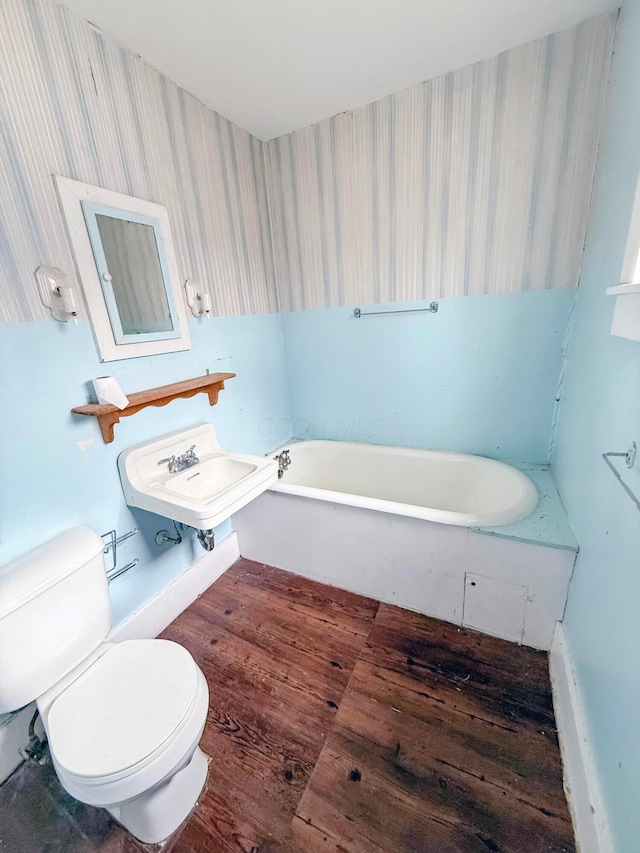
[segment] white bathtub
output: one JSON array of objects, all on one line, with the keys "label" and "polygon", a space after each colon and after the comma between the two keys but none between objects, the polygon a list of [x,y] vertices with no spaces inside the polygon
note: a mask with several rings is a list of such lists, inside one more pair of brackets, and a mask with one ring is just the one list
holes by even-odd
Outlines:
[{"label": "white bathtub", "polygon": [[493,527],[512,523],[528,517],[538,505],[538,494],[535,486],[525,474],[506,464],[490,459],[473,455],[334,441],[313,440],[289,445],[291,464],[281,480],[272,487],[274,491],[446,524],[467,527]]}]

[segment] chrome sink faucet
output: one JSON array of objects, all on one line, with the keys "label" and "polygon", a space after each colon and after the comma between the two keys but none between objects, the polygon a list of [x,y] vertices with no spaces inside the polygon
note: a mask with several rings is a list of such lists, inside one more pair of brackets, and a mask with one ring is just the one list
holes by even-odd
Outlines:
[{"label": "chrome sink faucet", "polygon": [[160,465],[168,462],[168,469],[171,474],[178,473],[199,463],[199,459],[195,453],[195,445],[192,445],[186,452],[178,456],[174,455],[161,460],[157,463]]}]

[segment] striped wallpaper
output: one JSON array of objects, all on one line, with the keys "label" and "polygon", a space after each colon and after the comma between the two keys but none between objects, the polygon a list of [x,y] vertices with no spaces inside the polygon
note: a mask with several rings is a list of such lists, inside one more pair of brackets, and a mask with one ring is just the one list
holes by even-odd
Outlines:
[{"label": "striped wallpaper", "polygon": [[362,303],[571,287],[577,285],[616,15],[604,15],[577,26],[266,143],[265,150],[278,291],[282,311]]},{"label": "striped wallpaper", "polygon": [[50,319],[39,301],[32,272],[41,264],[60,266],[75,281],[73,259],[51,176],[56,173],[161,203],[169,209],[181,277],[198,280],[211,294],[214,314],[245,314],[351,304],[574,286],[578,276],[615,16],[604,16],[264,144],[211,110],[135,56],[49,0],[0,0],[0,322]]},{"label": "striped wallpaper", "polygon": [[210,291],[215,314],[245,314],[277,311],[266,187],[261,142],[211,110],[135,56],[49,0],[0,0],[0,322],[51,319],[39,302],[33,272],[41,264],[59,266],[76,281],[70,247],[51,175],[56,173],[166,205],[169,211],[181,277],[195,279]]}]

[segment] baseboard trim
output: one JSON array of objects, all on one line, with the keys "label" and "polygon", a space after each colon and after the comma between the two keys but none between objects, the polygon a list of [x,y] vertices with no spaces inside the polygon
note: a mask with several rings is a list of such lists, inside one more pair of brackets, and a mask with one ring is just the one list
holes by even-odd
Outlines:
[{"label": "baseboard trim", "polygon": [[[155,637],[163,630],[236,561],[240,557],[237,534],[233,531],[212,550],[205,555],[126,620],[115,627],[107,638],[108,642]],[[0,783],[6,780],[23,761],[18,749],[28,744],[28,726],[37,706],[33,703],[11,717],[0,728]]]},{"label": "baseboard trim", "polygon": [[571,812],[579,853],[614,853],[613,846],[589,738],[581,695],[576,680],[563,625],[557,622],[550,653],[550,672],[555,715],[561,750],[564,774],[564,785]]},{"label": "baseboard trim", "polygon": [[155,637],[175,619],[240,557],[237,534],[232,532],[216,546],[214,550],[206,554],[186,571],[158,593],[125,621],[116,626],[108,636],[107,641],[119,642],[123,640]]}]

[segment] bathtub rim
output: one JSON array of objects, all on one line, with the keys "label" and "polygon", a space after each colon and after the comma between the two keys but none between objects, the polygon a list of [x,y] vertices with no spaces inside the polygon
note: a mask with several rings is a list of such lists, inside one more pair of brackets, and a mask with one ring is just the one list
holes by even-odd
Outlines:
[{"label": "bathtub rim", "polygon": [[474,528],[497,528],[523,521],[535,513],[541,502],[541,496],[537,486],[527,474],[507,462],[490,457],[456,451],[419,448],[359,442],[352,442],[329,439],[304,439],[294,438],[274,450],[272,455],[293,444],[307,446],[332,444],[376,451],[383,449],[395,455],[408,456],[417,453],[430,457],[446,457],[457,461],[479,460],[490,465],[508,469],[511,476],[516,475],[515,480],[523,483],[529,494],[529,499],[518,513],[508,510],[493,513],[490,518],[476,513],[464,513],[369,497],[348,492],[343,492],[311,486],[288,484],[280,479],[268,489],[272,491],[345,505],[461,527]]}]

